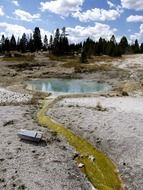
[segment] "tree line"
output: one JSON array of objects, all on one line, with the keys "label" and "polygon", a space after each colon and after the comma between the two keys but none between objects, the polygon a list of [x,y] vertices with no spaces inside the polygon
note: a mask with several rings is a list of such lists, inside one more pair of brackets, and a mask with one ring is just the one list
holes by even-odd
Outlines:
[{"label": "tree line", "polygon": [[89,38],[87,38],[86,42],[85,40],[83,44],[82,53],[83,59],[87,60],[84,58],[94,55],[94,56],[107,55],[114,57],[119,57],[124,54],[132,54],[143,53],[143,42],[140,46],[137,39],[136,39],[134,43],[130,44],[128,42],[127,38],[124,36],[121,38],[119,43],[116,42],[116,39],[114,35],[113,34],[109,41],[107,41],[104,39],[100,37],[99,41],[96,42]]},{"label": "tree line", "polygon": [[114,35],[112,35],[111,39],[107,41],[103,38],[100,37],[98,41],[95,41],[89,38],[88,38],[82,43],[76,43],[70,44],[68,39],[68,35],[66,32],[66,28],[64,27],[60,30],[61,29],[57,28],[53,36],[52,34],[48,40],[47,34],[46,36],[45,34],[44,39],[42,39],[41,34],[39,27],[35,27],[33,34],[27,35],[24,32],[21,38],[16,39],[14,35],[11,36],[11,38],[6,37],[3,35],[1,36],[0,45],[0,52],[1,54],[5,54],[7,52],[14,51],[18,51],[23,53],[28,52],[34,52],[44,50],[42,51],[47,51],[47,50],[51,53],[57,56],[70,55],[77,54],[81,54],[81,62],[86,62],[86,59],[91,56],[110,55],[108,56],[116,57],[120,56],[124,54],[128,54],[143,53],[143,43],[139,44],[137,38],[134,43],[130,44],[128,42],[127,38],[124,36],[121,38],[119,43],[118,44]]}]

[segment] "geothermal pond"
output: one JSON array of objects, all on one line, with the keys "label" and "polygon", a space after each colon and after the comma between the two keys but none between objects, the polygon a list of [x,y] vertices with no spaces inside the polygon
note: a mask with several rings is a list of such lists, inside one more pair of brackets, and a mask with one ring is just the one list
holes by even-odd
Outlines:
[{"label": "geothermal pond", "polygon": [[96,81],[77,79],[48,79],[44,80],[36,80],[28,81],[28,88],[32,90],[46,92],[69,93],[85,93],[92,92],[107,91],[111,89],[111,86],[105,83],[97,83]]}]

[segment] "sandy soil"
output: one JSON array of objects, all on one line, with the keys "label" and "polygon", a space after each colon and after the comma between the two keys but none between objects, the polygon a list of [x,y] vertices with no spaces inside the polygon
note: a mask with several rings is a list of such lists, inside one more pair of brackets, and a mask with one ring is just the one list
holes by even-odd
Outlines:
[{"label": "sandy soil", "polygon": [[[69,128],[79,135],[87,139],[96,146],[103,151],[117,164],[118,168],[128,190],[143,190],[143,181],[142,177],[143,171],[143,141],[142,137],[143,133],[143,97],[113,97],[111,98],[99,97],[94,98],[92,97],[89,98],[66,98],[60,101],[53,106],[47,113],[48,115],[52,116],[55,120],[64,124],[68,128]],[[101,108],[107,108],[104,111],[101,111]]]},{"label": "sandy soil", "polygon": [[[1,106],[0,109],[0,166],[0,189],[3,190],[43,190],[91,190],[93,189],[91,185],[80,171],[76,164],[73,160],[73,156],[75,152],[68,144],[64,139],[56,134],[49,131],[45,128],[38,126],[34,119],[34,114],[36,110],[31,106],[14,106]],[[42,142],[38,144],[22,141],[18,138],[17,133],[20,128],[42,131],[44,136]]]}]

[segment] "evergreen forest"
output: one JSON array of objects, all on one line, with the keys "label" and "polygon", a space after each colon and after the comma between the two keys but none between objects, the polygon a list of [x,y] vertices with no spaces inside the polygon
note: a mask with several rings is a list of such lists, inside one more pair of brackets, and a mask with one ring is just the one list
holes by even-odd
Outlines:
[{"label": "evergreen forest", "polygon": [[68,35],[64,26],[61,30],[57,28],[53,36],[52,34],[48,40],[47,34],[46,36],[45,34],[44,39],[42,39],[40,29],[39,27],[35,27],[33,34],[25,35],[27,34],[23,33],[21,38],[16,39],[14,35],[14,34],[9,38],[3,35],[1,36],[0,41],[0,54],[3,55],[9,55],[10,57],[10,52],[12,51],[16,51],[24,53],[28,52],[47,51],[52,54],[57,56],[72,55],[80,55],[80,58],[82,63],[86,62],[87,58],[91,57],[92,56],[98,56],[107,55],[113,57],[119,57],[123,55],[124,54],[134,54],[143,53],[143,43],[139,44],[139,43],[137,39],[131,44],[128,43],[128,39],[124,36],[119,40],[121,41],[117,43],[115,36],[113,34],[112,37],[108,41],[103,38],[100,37],[98,41],[95,41],[90,38],[87,38],[84,42],[78,43],[69,43],[68,36]]}]

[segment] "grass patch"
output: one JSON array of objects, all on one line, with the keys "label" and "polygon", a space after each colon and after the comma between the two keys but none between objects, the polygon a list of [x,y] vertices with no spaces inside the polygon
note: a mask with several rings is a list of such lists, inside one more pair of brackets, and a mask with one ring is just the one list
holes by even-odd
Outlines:
[{"label": "grass patch", "polygon": [[31,104],[36,105],[38,104],[39,100],[40,98],[40,100],[44,100],[46,97],[50,95],[50,93],[43,92],[39,92],[37,91],[38,92],[34,92],[31,100]]},{"label": "grass patch", "polygon": [[73,56],[56,56],[52,54],[48,54],[48,58],[49,56],[50,60],[57,61],[64,61],[62,62],[69,60],[69,59],[73,59]]},{"label": "grass patch", "polygon": [[68,68],[72,68],[78,66],[76,65],[80,65],[80,58],[77,56],[55,56],[50,54],[49,57],[50,59],[55,61],[59,61],[63,62],[62,67]]},{"label": "grass patch", "polygon": [[[112,58],[108,56],[96,56],[98,57],[93,56],[92,58],[88,59],[88,63],[86,64],[84,63],[80,63],[80,57],[78,56],[60,56],[58,57],[53,55],[49,55],[50,59],[52,60],[59,61],[63,62],[62,67],[69,68],[74,68],[74,69],[76,73],[91,72],[103,71],[107,71],[111,70],[111,67],[113,67],[112,62],[115,58]],[[105,63],[102,62],[104,61]],[[100,63],[101,62],[103,63]]]},{"label": "grass patch", "polygon": [[128,96],[132,93],[136,91],[141,89],[140,83],[139,82],[135,82],[127,81],[125,83],[121,84],[112,90],[119,92],[118,93],[122,96]]},{"label": "grass patch", "polygon": [[[62,66],[66,68],[74,68],[75,72],[79,73],[86,72],[92,72],[103,71],[107,71],[111,70],[112,64],[110,63],[111,61],[106,62],[108,63],[98,63],[93,60],[93,59],[89,59],[87,64],[83,63],[80,63],[80,61],[79,57],[69,57],[71,58],[67,58],[63,61],[65,61]],[[97,58],[93,58],[95,59]]]},{"label": "grass patch", "polygon": [[34,55],[23,55],[23,54],[20,56],[18,56],[14,57],[16,56],[10,57],[5,57],[1,60],[3,61],[12,62],[17,62],[21,61],[19,62],[24,61],[33,61],[34,59]]},{"label": "grass patch", "polygon": [[62,66],[66,68],[73,68],[80,67],[80,64],[79,59],[75,58],[76,59],[70,59],[66,60],[66,61]]},{"label": "grass patch", "polygon": [[119,60],[123,59],[122,60],[124,59],[121,57],[116,58],[118,57],[112,57],[107,55],[104,55],[100,56],[92,56],[90,59],[90,61],[95,62],[107,62],[105,63],[110,62],[117,60],[121,59]]},{"label": "grass patch", "polygon": [[105,71],[110,71],[112,67],[112,64],[108,63],[109,64],[98,64],[94,63],[96,64],[82,64],[76,65],[75,70],[75,72],[81,73],[82,72],[90,72]]},{"label": "grass patch", "polygon": [[91,155],[95,157],[95,161],[94,162],[90,160],[85,157],[78,157],[77,160],[78,163],[83,163],[84,165],[83,171],[95,187],[100,190],[123,190],[123,186],[121,180],[114,164],[113,163],[105,154],[98,150],[91,144],[86,140],[76,135],[70,130],[66,128],[62,125],[56,122],[49,117],[44,114],[46,113],[48,106],[48,101],[46,102],[45,100],[45,102],[42,109],[37,113],[37,118],[40,125],[47,127],[60,134],[64,136],[73,147],[77,150],[80,155]]}]

